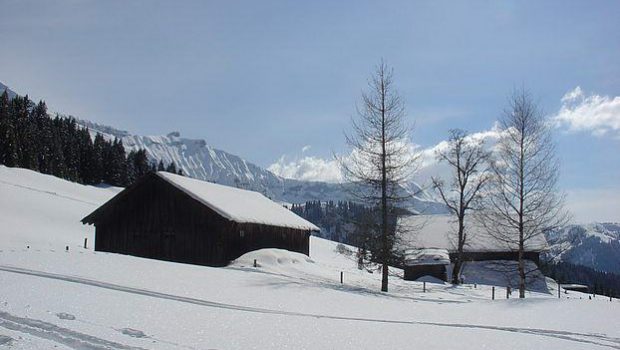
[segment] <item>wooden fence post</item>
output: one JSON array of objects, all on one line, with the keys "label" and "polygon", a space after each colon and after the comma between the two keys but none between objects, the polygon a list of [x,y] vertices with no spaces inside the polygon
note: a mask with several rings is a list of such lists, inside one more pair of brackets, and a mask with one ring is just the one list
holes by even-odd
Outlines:
[{"label": "wooden fence post", "polygon": [[509,285],[506,290],[506,299],[509,299],[510,298],[511,290]]},{"label": "wooden fence post", "polygon": [[492,300],[495,300],[495,286],[493,286],[492,289]]},{"label": "wooden fence post", "polygon": [[253,266],[254,267],[256,268],[257,266],[257,261],[258,260],[254,259]]},{"label": "wooden fence post", "polygon": [[69,246],[66,246],[66,252],[70,251],[69,250]]},{"label": "wooden fence post", "polygon": [[87,249],[87,238],[84,238],[84,249]]},{"label": "wooden fence post", "polygon": [[425,294],[426,290],[426,282],[423,282],[423,291]]}]

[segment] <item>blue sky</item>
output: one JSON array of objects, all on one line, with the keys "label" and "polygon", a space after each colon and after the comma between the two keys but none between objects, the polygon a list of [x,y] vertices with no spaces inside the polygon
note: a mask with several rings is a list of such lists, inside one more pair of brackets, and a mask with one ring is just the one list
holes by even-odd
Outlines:
[{"label": "blue sky", "polygon": [[562,107],[562,97],[579,86],[592,108],[585,112],[599,123],[565,121],[556,131],[559,156],[563,162],[561,188],[568,191],[574,206],[586,200],[592,205],[616,206],[604,214],[620,221],[620,154],[620,131],[613,126],[618,125],[620,81],[620,3],[616,1],[467,1],[459,2],[425,1],[380,2],[262,1],[179,2],[131,1],[0,1],[0,80],[20,93],[46,99],[52,109],[140,134],[163,134],[176,129],[186,137],[206,139],[208,143],[266,167],[282,158],[294,165],[305,158],[328,162],[332,152],[345,152],[343,134],[350,126],[349,119],[372,68],[382,57],[395,69],[396,84],[405,99],[410,123],[416,123],[412,142],[428,149],[445,139],[449,129],[459,127],[475,133],[491,129],[513,88],[523,86],[530,90],[546,113],[555,117]]}]

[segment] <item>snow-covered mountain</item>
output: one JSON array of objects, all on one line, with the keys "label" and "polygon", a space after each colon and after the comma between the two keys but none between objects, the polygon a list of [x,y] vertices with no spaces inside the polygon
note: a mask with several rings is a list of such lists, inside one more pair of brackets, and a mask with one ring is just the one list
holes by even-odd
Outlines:
[{"label": "snow-covered mountain", "polygon": [[[166,164],[173,162],[188,176],[199,179],[261,192],[278,201],[289,203],[301,203],[313,200],[346,200],[348,196],[347,185],[326,182],[304,181],[282,178],[263,168],[245,160],[240,157],[212,147],[201,139],[190,139],[182,137],[179,132],[172,132],[164,136],[147,136],[133,135],[125,131],[87,121],[79,120],[80,124],[88,128],[94,134],[98,132],[109,138],[120,138],[127,151],[145,149],[150,159],[157,162],[162,161]],[[419,186],[413,184],[406,190],[414,194],[410,206],[417,211],[428,213],[441,213],[445,210],[442,204],[438,203]]]},{"label": "snow-covered mountain", "polygon": [[575,224],[569,225],[561,229],[547,233],[547,240],[550,246],[548,256],[556,261],[568,262],[573,264],[586,266],[600,271],[616,273],[620,273],[620,223],[593,223],[589,224]]},{"label": "snow-covered mountain", "polygon": [[7,86],[0,82],[0,94],[1,94],[6,90],[9,97],[9,99],[11,99],[18,95]]}]

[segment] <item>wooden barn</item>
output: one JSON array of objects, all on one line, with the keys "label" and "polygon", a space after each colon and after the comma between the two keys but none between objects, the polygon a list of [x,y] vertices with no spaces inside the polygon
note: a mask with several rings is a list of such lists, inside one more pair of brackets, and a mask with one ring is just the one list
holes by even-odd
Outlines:
[{"label": "wooden barn", "polygon": [[423,248],[421,249],[410,249],[405,251],[405,258],[403,267],[405,280],[416,280],[425,276],[430,276],[447,282],[447,269],[450,265],[449,253],[446,249],[428,248]]},{"label": "wooden barn", "polygon": [[309,255],[309,237],[312,231],[319,231],[318,227],[298,216],[281,205],[256,192],[206,182],[165,172],[159,172],[146,175],[124,190],[83,219],[82,223],[95,225],[95,250],[172,261],[204,265],[223,266],[247,252],[263,248],[280,248]]},{"label": "wooden barn", "polygon": [[[413,215],[398,219],[400,224],[406,227],[414,228],[408,235],[410,237],[403,237],[404,251],[435,251],[442,250],[447,252],[451,262],[455,262],[457,255],[456,240],[452,234],[456,229],[456,224],[452,215]],[[475,225],[469,225],[468,230],[468,243],[464,249],[463,257],[465,262],[488,261],[518,261],[518,256],[517,246],[499,240],[487,234],[484,229]],[[442,265],[417,263],[402,267],[406,269],[405,279],[414,280],[423,275],[430,275],[434,277],[446,276],[445,281],[448,276],[441,273],[441,267],[432,265]],[[542,234],[526,242],[524,258],[538,265],[540,261],[540,253],[547,248],[546,238]]]}]

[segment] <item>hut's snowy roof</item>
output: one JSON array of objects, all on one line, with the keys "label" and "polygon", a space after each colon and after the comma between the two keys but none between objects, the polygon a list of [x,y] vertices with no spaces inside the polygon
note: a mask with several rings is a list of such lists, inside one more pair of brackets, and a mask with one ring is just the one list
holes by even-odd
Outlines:
[{"label": "hut's snowy roof", "polygon": [[[435,248],[446,249],[450,252],[456,251],[456,231],[457,227],[455,219],[452,215],[413,215],[404,217],[399,219],[399,223],[407,232],[403,236],[404,243],[407,248]],[[517,250],[517,245],[498,240],[487,233],[485,229],[480,226],[470,222],[466,227],[468,236],[467,243],[463,250],[470,252],[494,252],[513,251]],[[543,233],[526,241],[525,248],[526,251],[541,251],[547,249],[547,243]]]},{"label": "hut's snowy roof", "polygon": [[412,249],[405,251],[405,260],[404,262],[405,266],[430,265],[446,265],[450,264],[449,252],[445,249],[433,248],[427,248],[423,249]]},{"label": "hut's snowy roof", "polygon": [[257,192],[211,183],[166,172],[157,172],[158,176],[202,203],[222,216],[232,221],[240,223],[252,223],[306,230],[319,231],[318,227],[275,202]]}]

